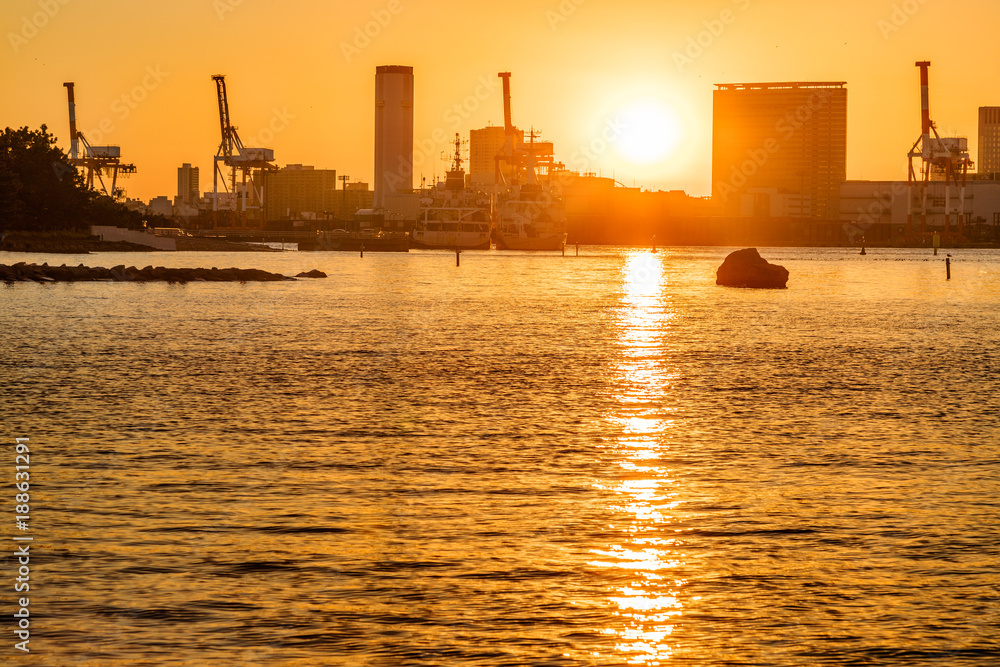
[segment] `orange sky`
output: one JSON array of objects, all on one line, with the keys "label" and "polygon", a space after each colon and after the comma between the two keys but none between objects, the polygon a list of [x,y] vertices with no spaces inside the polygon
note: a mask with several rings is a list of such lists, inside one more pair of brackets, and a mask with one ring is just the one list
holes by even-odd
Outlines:
[{"label": "orange sky", "polygon": [[[0,49],[0,126],[48,125],[67,149],[68,125],[64,81],[75,81],[79,124],[93,144],[116,144],[139,171],[125,183],[129,197],[176,195],[176,167],[187,161],[201,167],[202,191],[211,189],[212,158],[220,140],[213,74],[227,74],[232,116],[246,144],[273,147],[279,164],[300,163],[335,169],[355,180],[373,181],[374,70],[378,64],[412,65],[416,70],[415,139],[420,144],[441,129],[467,137],[470,129],[502,123],[502,101],[495,74],[512,71],[514,123],[525,129],[533,126],[555,143],[557,158],[569,165],[654,189],[683,189],[694,195],[710,194],[712,85],[718,82],[847,80],[849,92],[848,178],[905,178],[905,154],[919,134],[919,97],[916,60],[931,59],[931,113],[943,134],[968,135],[975,159],[978,106],[1000,104],[1000,44],[993,34],[1000,23],[1000,4],[994,0],[844,0],[820,3],[785,0],[672,1],[668,0],[509,0],[505,3],[415,0],[324,2],[317,0],[175,0],[168,3],[128,0],[4,0],[0,13],[4,42]],[[444,171],[439,155],[448,146],[424,144],[433,157],[415,171],[429,178]],[[356,38],[366,28],[375,37]]]}]

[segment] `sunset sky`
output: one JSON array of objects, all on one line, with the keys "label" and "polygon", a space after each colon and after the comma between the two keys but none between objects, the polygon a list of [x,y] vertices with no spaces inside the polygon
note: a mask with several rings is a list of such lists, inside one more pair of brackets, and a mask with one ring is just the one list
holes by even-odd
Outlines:
[{"label": "sunset sky", "polygon": [[201,168],[201,191],[211,190],[212,159],[220,139],[213,74],[226,74],[232,115],[245,144],[272,147],[279,165],[302,162],[372,183],[375,67],[382,64],[411,65],[415,71],[415,140],[429,158],[415,170],[418,177],[444,173],[443,144],[426,144],[437,129],[462,133],[504,120],[497,72],[512,71],[514,123],[526,130],[533,126],[555,143],[556,157],[572,169],[590,171],[654,189],[681,189],[698,196],[710,194],[712,92],[714,83],[800,80],[849,82],[848,178],[905,179],[905,154],[920,133],[917,60],[931,60],[931,112],[942,133],[968,136],[975,161],[978,106],[1000,105],[1000,45],[995,36],[1000,10],[997,0],[841,0],[835,3],[780,0],[618,0],[484,3],[418,0],[327,2],[315,0],[176,0],[169,3],[125,0],[4,0],[0,13],[5,43],[0,50],[0,126],[47,125],[67,150],[68,120],[64,81],[76,82],[78,124],[93,144],[116,144],[139,171],[125,183],[129,197],[175,196],[177,166],[187,161]]}]

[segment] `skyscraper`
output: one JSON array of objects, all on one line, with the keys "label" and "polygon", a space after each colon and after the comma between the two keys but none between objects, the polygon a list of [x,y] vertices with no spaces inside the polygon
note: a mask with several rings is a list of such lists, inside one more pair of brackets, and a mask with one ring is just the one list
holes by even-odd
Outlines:
[{"label": "skyscraper", "polygon": [[388,197],[400,191],[413,190],[413,109],[414,89],[413,68],[405,66],[378,66],[376,72],[375,99],[375,161],[374,204],[375,208],[384,208]]},{"label": "skyscraper", "polygon": [[193,167],[188,163],[184,163],[178,170],[177,204],[197,205],[200,197],[199,182],[199,167]]},{"label": "skyscraper", "polygon": [[847,92],[845,82],[718,84],[714,94],[713,139],[713,196],[727,215],[809,217],[834,220],[839,217],[839,187],[846,179],[847,123]]},{"label": "skyscraper", "polygon": [[1000,107],[979,107],[979,123],[978,174],[1000,175]]}]

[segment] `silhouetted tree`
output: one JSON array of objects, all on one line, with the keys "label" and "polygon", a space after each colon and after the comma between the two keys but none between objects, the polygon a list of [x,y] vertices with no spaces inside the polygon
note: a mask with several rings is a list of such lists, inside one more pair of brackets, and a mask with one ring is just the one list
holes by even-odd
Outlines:
[{"label": "silhouetted tree", "polygon": [[95,224],[142,228],[147,216],[130,210],[106,196],[87,188],[83,177],[64,152],[55,145],[55,139],[43,124],[39,130],[29,130],[26,126],[16,130],[7,127],[0,136],[0,231],[87,231],[90,225]]},{"label": "silhouetted tree", "polygon": [[86,188],[82,177],[66,156],[55,144],[54,138],[43,124],[39,130],[29,130],[26,126],[16,130],[7,127],[0,136],[0,225],[4,230],[45,231],[73,229],[81,228],[85,223],[83,217],[94,195]]}]

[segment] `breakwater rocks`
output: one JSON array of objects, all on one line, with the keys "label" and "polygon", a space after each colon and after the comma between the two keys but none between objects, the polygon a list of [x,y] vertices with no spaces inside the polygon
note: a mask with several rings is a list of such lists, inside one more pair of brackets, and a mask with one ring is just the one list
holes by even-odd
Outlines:
[{"label": "breakwater rocks", "polygon": [[[0,281],[9,282],[71,282],[94,281],[135,282],[157,282],[180,283],[204,281],[209,282],[267,282],[296,280],[290,277],[257,269],[240,269],[236,268],[220,269],[214,267],[210,269],[169,268],[148,266],[142,269],[120,265],[112,268],[79,266],[71,267],[64,264],[58,267],[53,267],[46,264],[27,264],[22,262],[12,265],[0,265]],[[322,272],[314,271],[307,277],[326,277]]]},{"label": "breakwater rocks", "polygon": [[786,289],[789,273],[783,266],[771,264],[762,258],[754,247],[731,253],[717,271],[717,284],[731,287],[773,289]]}]

